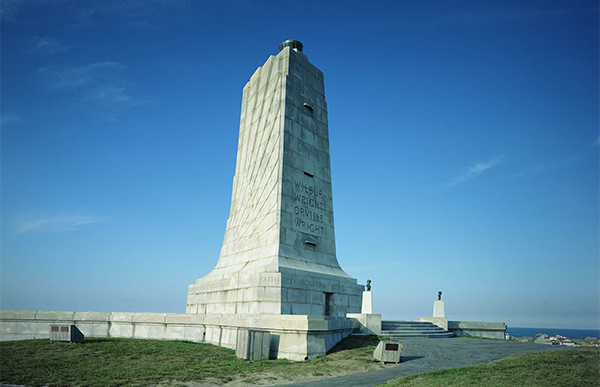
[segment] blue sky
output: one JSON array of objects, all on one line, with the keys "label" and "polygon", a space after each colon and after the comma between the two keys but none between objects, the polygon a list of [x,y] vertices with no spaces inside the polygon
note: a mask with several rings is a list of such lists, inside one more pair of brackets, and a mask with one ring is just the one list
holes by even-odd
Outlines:
[{"label": "blue sky", "polygon": [[1,309],[185,312],[187,286],[210,271],[217,262],[229,209],[236,154],[242,87],[285,39],[300,39],[311,62],[324,72],[328,107],[338,261],[343,269],[362,283],[372,279],[375,312],[387,319],[414,319],[430,315],[438,290],[443,290],[447,316],[452,320],[505,322],[510,326],[596,328],[600,326],[598,1],[348,1],[342,2],[200,1],[37,1],[1,0]]}]

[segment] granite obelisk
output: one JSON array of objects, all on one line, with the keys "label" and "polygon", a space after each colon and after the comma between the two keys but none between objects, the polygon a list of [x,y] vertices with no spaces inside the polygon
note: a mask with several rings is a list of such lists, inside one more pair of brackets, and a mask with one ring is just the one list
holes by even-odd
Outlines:
[{"label": "granite obelisk", "polygon": [[190,313],[240,315],[268,314],[332,316],[345,317],[347,313],[360,313],[363,287],[341,269],[336,257],[327,113],[324,91],[323,73],[307,60],[301,42],[290,40],[281,43],[279,55],[269,57],[265,64],[256,70],[243,90],[237,159],[229,218],[219,259],[213,271],[189,286],[186,311]]}]

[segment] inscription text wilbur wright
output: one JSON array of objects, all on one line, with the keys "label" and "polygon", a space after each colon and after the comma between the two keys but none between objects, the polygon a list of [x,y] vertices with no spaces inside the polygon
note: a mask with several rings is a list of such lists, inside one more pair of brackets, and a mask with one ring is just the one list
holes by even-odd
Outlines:
[{"label": "inscription text wilbur wright", "polygon": [[294,179],[293,182],[294,215],[293,220],[294,225],[297,230],[320,236],[324,236],[324,209],[324,201],[325,197],[323,191],[313,184],[308,184]]}]

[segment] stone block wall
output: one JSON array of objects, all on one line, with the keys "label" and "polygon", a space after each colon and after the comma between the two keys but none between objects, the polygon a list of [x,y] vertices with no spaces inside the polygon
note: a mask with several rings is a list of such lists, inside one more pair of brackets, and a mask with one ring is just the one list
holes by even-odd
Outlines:
[{"label": "stone block wall", "polygon": [[335,344],[352,333],[359,326],[355,319],[317,316],[294,316],[290,315],[270,316],[214,315],[155,313],[95,312],[57,311],[0,310],[0,341],[36,339],[49,339],[49,330],[51,324],[72,324],[77,326],[86,337],[112,337],[167,340],[181,340],[210,343],[228,348],[235,349],[238,329],[253,329],[269,331],[271,335],[270,358],[286,358],[292,360],[303,360],[325,355]]},{"label": "stone block wall", "polygon": [[452,321],[448,321],[448,330],[452,332],[457,336],[468,336],[484,338],[499,339],[505,339],[505,334],[507,327],[505,323],[491,322],[474,322]]},{"label": "stone block wall", "polygon": [[359,324],[359,329],[360,333],[372,335],[381,335],[382,327],[382,314],[348,314],[347,317],[356,319]]}]

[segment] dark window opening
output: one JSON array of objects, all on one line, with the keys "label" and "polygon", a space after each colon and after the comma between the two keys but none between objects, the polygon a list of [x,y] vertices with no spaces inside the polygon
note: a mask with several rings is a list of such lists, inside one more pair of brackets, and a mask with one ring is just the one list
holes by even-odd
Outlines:
[{"label": "dark window opening", "polygon": [[332,299],[333,293],[324,293],[325,295],[325,308],[324,315],[327,316],[331,316],[332,314]]}]

